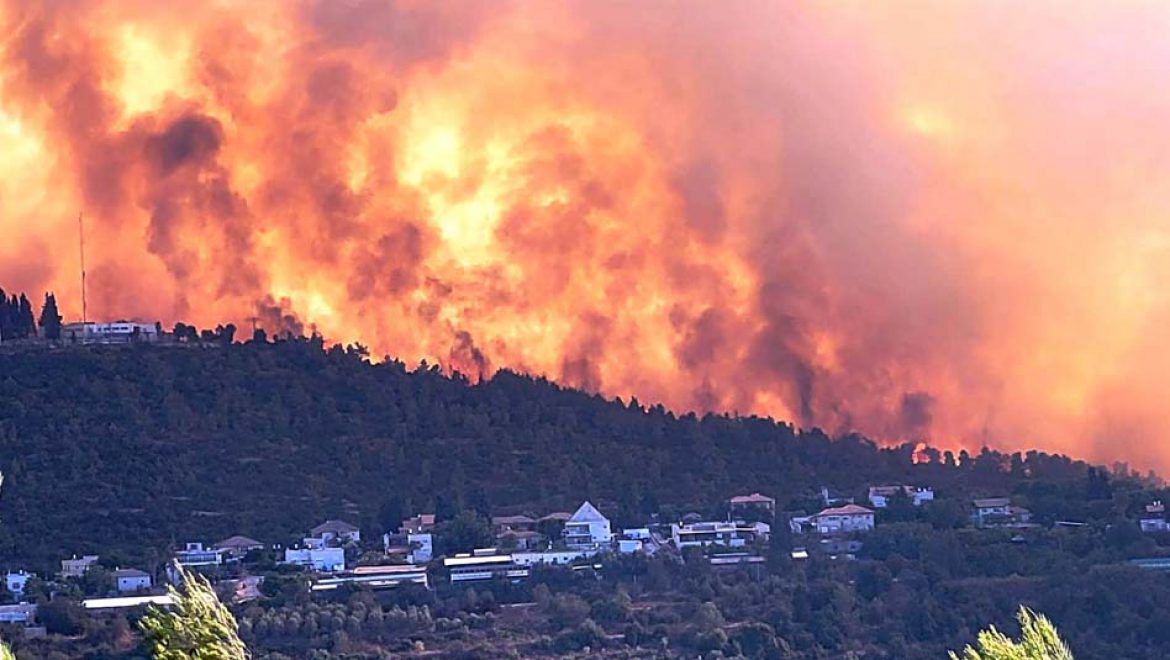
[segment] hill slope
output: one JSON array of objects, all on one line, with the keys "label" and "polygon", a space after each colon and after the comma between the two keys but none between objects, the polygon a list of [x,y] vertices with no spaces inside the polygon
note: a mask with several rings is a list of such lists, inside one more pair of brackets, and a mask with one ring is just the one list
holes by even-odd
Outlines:
[{"label": "hill slope", "polygon": [[128,560],[156,562],[176,543],[243,533],[273,542],[290,539],[327,516],[349,517],[375,533],[401,513],[464,508],[540,512],[571,507],[586,497],[602,503],[619,523],[663,507],[705,510],[731,494],[761,489],[796,507],[822,484],[857,490],[876,482],[926,482],[953,493],[1011,491],[1027,478],[1073,482],[1084,477],[1085,464],[1034,453],[1009,470],[1009,457],[986,453],[958,468],[940,463],[912,466],[909,446],[883,450],[858,437],[832,441],[818,430],[799,432],[787,425],[756,418],[675,416],[664,409],[626,405],[506,372],[479,386],[429,370],[408,371],[400,362],[371,364],[355,351],[326,350],[315,340],[249,344],[221,348],[150,348],[60,349],[0,356],[0,467],[8,477],[0,501],[0,556],[46,569],[73,552],[120,550]]}]

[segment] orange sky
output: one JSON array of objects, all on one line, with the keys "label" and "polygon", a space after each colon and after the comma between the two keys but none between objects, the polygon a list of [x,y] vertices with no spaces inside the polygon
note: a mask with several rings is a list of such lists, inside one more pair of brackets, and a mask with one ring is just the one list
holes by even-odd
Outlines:
[{"label": "orange sky", "polygon": [[87,215],[90,315],[207,324],[258,317],[273,331],[291,318],[338,341],[360,341],[381,354],[442,362],[474,375],[506,366],[612,394],[688,409],[753,412],[891,440],[926,439],[943,446],[1040,447],[1098,460],[1170,468],[1169,423],[1160,406],[1170,370],[1166,332],[1170,237],[1170,86],[1170,5],[1151,2],[683,2],[667,3],[374,0],[39,2],[0,1],[0,284],[11,290],[56,291],[68,317],[78,316],[76,214]]}]

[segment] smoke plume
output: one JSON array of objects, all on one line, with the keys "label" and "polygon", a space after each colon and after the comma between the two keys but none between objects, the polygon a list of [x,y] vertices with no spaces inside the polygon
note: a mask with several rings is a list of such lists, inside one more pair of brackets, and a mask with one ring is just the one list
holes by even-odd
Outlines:
[{"label": "smoke plume", "polygon": [[1038,446],[1092,458],[1170,466],[1162,401],[1170,369],[1168,342],[1170,91],[1170,9],[1163,2],[787,3],[766,1],[657,3],[388,0],[126,1],[0,0],[0,283],[30,291],[55,290],[67,316],[80,316],[75,217],[84,210],[87,227],[91,316],[160,318],[205,326],[256,319],[274,333],[312,326],[331,339],[363,342],[375,352],[441,363],[478,379],[502,367],[539,373],[594,390],[687,409],[753,412],[891,441],[926,440],[945,446]]}]

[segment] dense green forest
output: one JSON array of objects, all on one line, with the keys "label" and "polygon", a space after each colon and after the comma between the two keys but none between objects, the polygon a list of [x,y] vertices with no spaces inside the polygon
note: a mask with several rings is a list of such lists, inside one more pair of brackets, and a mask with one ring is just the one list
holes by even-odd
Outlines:
[{"label": "dense green forest", "polygon": [[801,431],[769,419],[676,415],[661,408],[608,400],[507,371],[476,385],[424,366],[411,371],[395,360],[371,364],[358,349],[324,348],[318,339],[208,347],[95,347],[43,350],[0,356],[0,467],[8,477],[0,502],[0,556],[41,570],[74,553],[118,551],[134,562],[159,561],[170,546],[189,540],[216,540],[238,532],[270,542],[290,540],[327,517],[351,518],[375,535],[412,511],[543,512],[570,509],[586,498],[601,503],[618,524],[640,522],[653,511],[706,511],[733,493],[763,491],[794,507],[814,507],[805,501],[823,485],[859,493],[870,483],[924,483],[949,496],[1008,493],[1033,484],[1046,484],[1031,506],[1040,518],[1083,517],[1112,503],[1066,496],[1083,488],[1087,465],[1062,457],[1035,453],[1012,457],[990,452],[913,465],[910,446],[881,448],[857,436],[832,440],[818,430]]},{"label": "dense green forest", "polygon": [[[774,495],[784,511],[813,511],[822,485],[860,497],[871,483],[907,483],[934,486],[940,500],[919,510],[895,507],[882,513],[857,562],[789,561],[792,542],[779,526],[765,568],[718,573],[701,561],[674,562],[668,558],[607,560],[598,580],[551,570],[522,585],[475,585],[478,593],[438,582],[434,591],[340,594],[336,602],[316,604],[295,589],[240,612],[251,646],[270,657],[382,657],[438,647],[462,657],[497,657],[502,648],[520,655],[606,649],[618,658],[697,653],[797,658],[939,658],[969,642],[989,622],[1012,629],[1011,616],[1021,602],[1050,615],[1082,657],[1160,658],[1170,638],[1170,576],[1126,566],[1128,558],[1163,554],[1162,539],[1141,533],[1132,519],[1145,503],[1168,495],[1150,479],[1038,452],[918,453],[910,445],[882,448],[856,435],[833,439],[820,432],[753,417],[676,415],[658,406],[610,400],[505,371],[483,384],[390,360],[370,363],[361,347],[328,347],[316,338],[237,343],[194,341],[162,346],[89,347],[38,345],[0,355],[0,467],[7,477],[0,498],[0,555],[7,567],[55,572],[59,559],[84,552],[102,554],[104,563],[140,566],[155,573],[176,546],[187,540],[213,541],[239,532],[268,542],[291,542],[328,516],[358,521],[370,539],[416,511],[538,514],[572,508],[587,497],[621,525],[693,511],[714,515],[727,496],[756,490]],[[970,529],[965,501],[976,495],[1012,495],[1043,527],[1024,532]],[[124,657],[111,649],[136,649],[121,618],[55,624],[57,632],[85,630],[96,657]],[[17,641],[34,658],[70,641]],[[1057,520],[1082,522],[1080,527],[1051,527]],[[534,603],[534,607],[507,609],[505,603]]]}]

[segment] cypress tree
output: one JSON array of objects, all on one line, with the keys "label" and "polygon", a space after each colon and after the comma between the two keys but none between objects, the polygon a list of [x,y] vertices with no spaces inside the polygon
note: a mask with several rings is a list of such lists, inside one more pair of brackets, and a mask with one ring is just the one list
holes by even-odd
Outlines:
[{"label": "cypress tree", "polygon": [[46,293],[45,297],[45,301],[40,315],[39,324],[44,334],[45,338],[52,340],[59,340],[61,335],[62,316],[59,313],[55,297],[53,293]]}]

